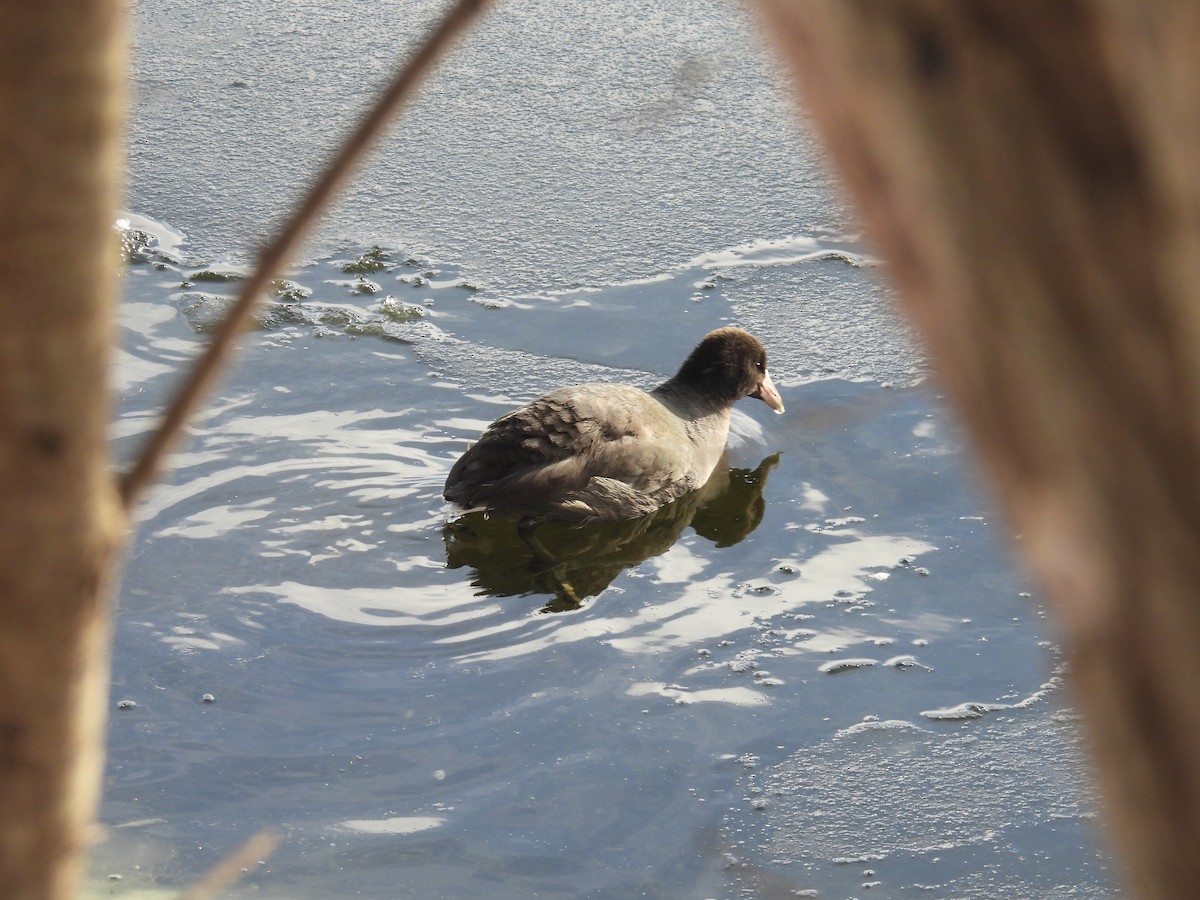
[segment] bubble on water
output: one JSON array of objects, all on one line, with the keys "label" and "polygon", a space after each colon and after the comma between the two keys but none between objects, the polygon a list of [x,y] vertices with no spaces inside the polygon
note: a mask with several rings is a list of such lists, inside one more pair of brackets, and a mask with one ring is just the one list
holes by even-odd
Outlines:
[{"label": "bubble on water", "polygon": [[123,699],[117,702],[116,706],[118,710],[131,710],[137,708],[138,704],[134,700],[128,699]]}]

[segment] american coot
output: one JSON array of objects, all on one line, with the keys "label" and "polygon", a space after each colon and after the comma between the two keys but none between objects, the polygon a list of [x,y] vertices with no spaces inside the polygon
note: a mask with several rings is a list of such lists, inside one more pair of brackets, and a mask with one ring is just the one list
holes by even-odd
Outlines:
[{"label": "american coot", "polygon": [[766,352],[758,340],[740,328],[724,327],[706,335],[688,357],[675,376],[650,392],[622,384],[591,384],[557,389],[496,420],[453,466],[444,489],[444,499],[468,509],[483,508],[493,514],[520,519],[522,533],[530,532],[538,521],[553,519],[580,522],[629,519],[647,514],[706,483],[724,450],[732,405],[742,397],[756,397],[780,414],[783,403],[768,373]]}]

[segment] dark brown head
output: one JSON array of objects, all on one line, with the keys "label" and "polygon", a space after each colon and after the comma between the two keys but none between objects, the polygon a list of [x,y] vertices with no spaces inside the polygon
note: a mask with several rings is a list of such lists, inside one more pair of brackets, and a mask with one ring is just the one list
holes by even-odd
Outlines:
[{"label": "dark brown head", "polygon": [[784,412],[784,405],[768,373],[766,351],[758,340],[744,330],[734,327],[723,327],[707,334],[688,357],[673,380],[691,385],[731,404],[742,397],[754,397],[760,399],[777,413]]}]

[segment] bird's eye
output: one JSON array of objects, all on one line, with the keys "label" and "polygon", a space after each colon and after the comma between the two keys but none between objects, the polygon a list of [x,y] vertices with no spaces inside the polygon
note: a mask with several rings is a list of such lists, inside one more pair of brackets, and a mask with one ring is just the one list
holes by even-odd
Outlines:
[{"label": "bird's eye", "polygon": [[755,364],[756,370],[760,372],[765,371],[765,362],[762,360],[758,360]]}]

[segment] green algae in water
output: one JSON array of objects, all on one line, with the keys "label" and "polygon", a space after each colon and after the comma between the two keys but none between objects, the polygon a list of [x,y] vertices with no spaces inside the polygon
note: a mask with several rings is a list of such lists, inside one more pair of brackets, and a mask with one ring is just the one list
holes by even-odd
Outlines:
[{"label": "green algae in water", "polygon": [[383,322],[372,322],[350,323],[345,326],[345,333],[354,336],[365,336],[391,338],[386,332]]},{"label": "green algae in water", "polygon": [[[381,307],[381,313],[370,313],[352,307],[298,302],[290,297],[304,297],[304,289],[297,286],[295,294],[285,288],[279,295],[290,299],[269,301],[253,317],[257,330],[274,331],[289,327],[304,326],[329,329],[336,333],[355,336],[371,336],[391,338],[386,329],[393,323],[409,323],[423,318],[424,309],[388,298]],[[235,297],[199,291],[190,291],[178,295],[179,309],[195,332],[206,334],[214,332],[237,301]]]},{"label": "green algae in water", "polygon": [[241,273],[231,272],[222,272],[209,269],[205,269],[189,275],[188,280],[192,282],[223,283],[241,280],[245,277]]},{"label": "green algae in water", "polygon": [[312,324],[312,317],[300,304],[269,303],[255,315],[256,326],[261,330],[273,330],[287,326]]},{"label": "green algae in water", "polygon": [[[237,298],[229,296],[196,291],[181,294],[179,298],[179,308],[191,327],[198,333],[207,334],[215,332],[237,302]],[[312,318],[300,305],[271,302],[257,312],[253,318],[255,328],[259,330],[273,330],[292,325],[312,324]]]},{"label": "green algae in water", "polygon": [[364,275],[388,269],[388,254],[381,248],[376,246],[360,255],[353,261],[342,265],[342,271],[348,274]]},{"label": "green algae in water", "polygon": [[129,228],[117,228],[119,250],[126,264],[130,265],[147,263],[156,258],[156,254],[153,248],[154,238],[145,232],[137,229]]},{"label": "green algae in water", "polygon": [[316,322],[325,325],[344,328],[360,321],[362,317],[347,309],[335,307],[327,307],[320,310],[315,317]]},{"label": "green algae in water", "polygon": [[414,322],[422,318],[425,313],[422,307],[404,302],[392,297],[387,297],[381,302],[380,311],[384,319],[401,324]]},{"label": "green algae in water", "polygon": [[232,297],[201,292],[186,292],[178,296],[178,304],[180,311],[194,330],[199,333],[206,334],[214,332],[226,316],[235,301]]},{"label": "green algae in water", "polygon": [[274,280],[271,286],[271,292],[277,300],[283,303],[298,303],[312,295],[312,290],[289,280]]}]

